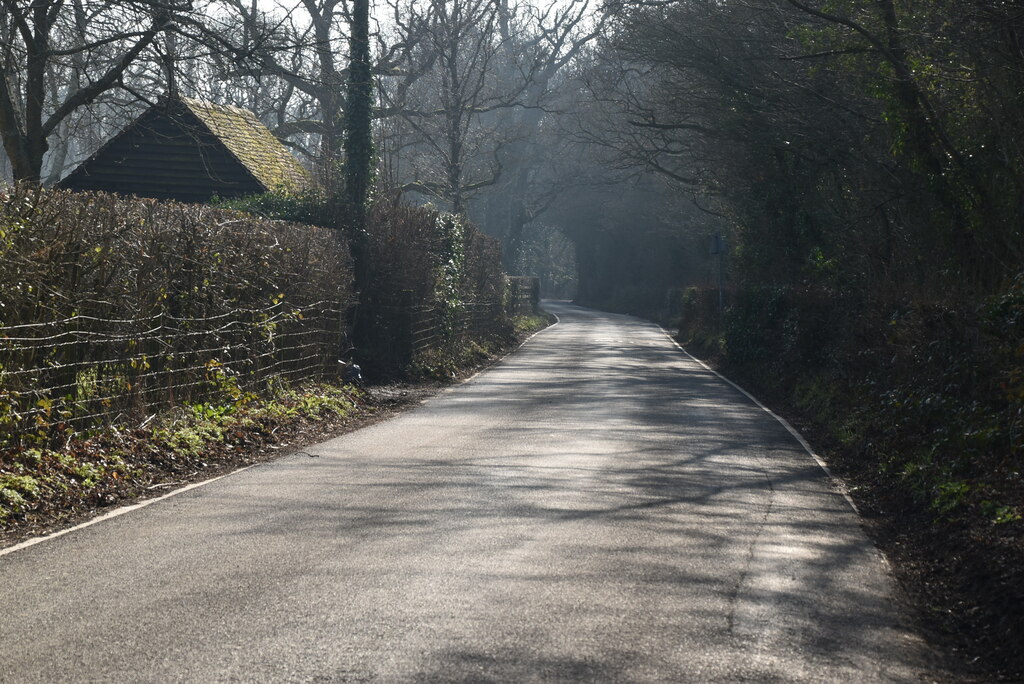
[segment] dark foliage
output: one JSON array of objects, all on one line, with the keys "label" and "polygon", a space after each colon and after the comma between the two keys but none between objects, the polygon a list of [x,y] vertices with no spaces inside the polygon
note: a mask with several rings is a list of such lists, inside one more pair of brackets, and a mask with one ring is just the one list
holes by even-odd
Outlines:
[{"label": "dark foliage", "polygon": [[378,377],[390,377],[409,370],[425,352],[436,364],[439,358],[450,357],[472,340],[507,337],[512,331],[504,308],[505,286],[498,241],[483,234],[462,218],[428,208],[412,207],[389,201],[378,201],[371,209],[368,222],[368,296],[360,303],[365,309],[367,337],[359,353],[367,368]]},{"label": "dark foliage", "polygon": [[1020,569],[1024,566],[1022,457],[1024,453],[1024,279],[1019,278],[1004,292],[978,303],[908,303],[884,308],[808,288],[751,288],[732,294],[723,324],[717,313],[717,292],[693,289],[686,294],[680,339],[697,352],[716,358],[726,372],[802,424],[836,469],[853,485],[863,507],[877,516],[886,551],[899,559],[910,589],[924,605],[937,607],[931,615],[943,629],[968,643],[967,650],[988,655],[982,666],[990,671],[1017,672],[1024,666],[1014,645],[1022,633]]}]

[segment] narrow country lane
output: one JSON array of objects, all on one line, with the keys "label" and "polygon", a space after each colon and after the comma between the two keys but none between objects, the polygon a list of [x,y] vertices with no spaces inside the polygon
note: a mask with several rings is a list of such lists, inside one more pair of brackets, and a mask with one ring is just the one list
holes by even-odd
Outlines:
[{"label": "narrow country lane", "polygon": [[561,321],[492,369],[401,416],[306,450],[317,458],[297,455],[255,467],[108,521],[0,557],[0,682],[428,681],[485,682],[564,681],[917,681],[928,678],[929,651],[904,623],[885,564],[861,531],[857,516],[811,457],[777,421],[680,352],[657,327],[631,318],[552,304]]}]

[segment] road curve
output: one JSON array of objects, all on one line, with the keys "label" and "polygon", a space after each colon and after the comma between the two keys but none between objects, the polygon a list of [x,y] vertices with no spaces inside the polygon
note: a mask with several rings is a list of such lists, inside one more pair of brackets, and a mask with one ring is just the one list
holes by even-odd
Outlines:
[{"label": "road curve", "polygon": [[463,682],[576,681],[917,681],[930,677],[928,651],[899,613],[893,582],[850,508],[815,462],[778,423],[735,390],[681,354],[658,328],[632,318],[553,304],[562,320],[494,368],[396,418],[308,449],[316,458],[296,455],[268,463],[76,532],[0,557],[0,682],[140,681]]}]

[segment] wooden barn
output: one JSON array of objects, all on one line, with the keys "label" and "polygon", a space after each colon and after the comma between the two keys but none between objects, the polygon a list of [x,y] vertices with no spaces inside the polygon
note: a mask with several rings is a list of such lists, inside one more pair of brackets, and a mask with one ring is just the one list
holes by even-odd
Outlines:
[{"label": "wooden barn", "polygon": [[57,187],[75,190],[96,190],[188,202],[207,202],[214,196],[225,198],[256,194],[274,190],[297,191],[310,187],[310,174],[252,112],[233,106],[218,105],[187,98],[171,98],[153,106],[58,183]]}]

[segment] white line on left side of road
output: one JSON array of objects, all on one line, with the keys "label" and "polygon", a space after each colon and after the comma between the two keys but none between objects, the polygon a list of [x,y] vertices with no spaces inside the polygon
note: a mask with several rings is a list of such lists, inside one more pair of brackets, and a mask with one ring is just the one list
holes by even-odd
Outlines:
[{"label": "white line on left side of road", "polygon": [[251,464],[228,473],[199,482],[191,484],[158,497],[119,508],[92,519],[84,523],[46,535],[31,538],[5,549],[0,549],[0,557],[5,556],[24,549],[91,526],[148,506],[206,485],[254,467],[260,464]]},{"label": "white line on left side of road", "polygon": [[[557,326],[561,322],[558,316],[550,312],[546,312],[555,318],[555,322],[533,333],[524,340],[514,349],[497,361],[477,371],[455,385],[446,388],[436,395],[441,396],[453,391],[459,386],[470,382],[474,380],[479,376],[489,370],[501,364],[504,360],[508,356],[518,351],[524,346],[540,334]],[[427,403],[431,399],[427,399],[420,403]]]}]

